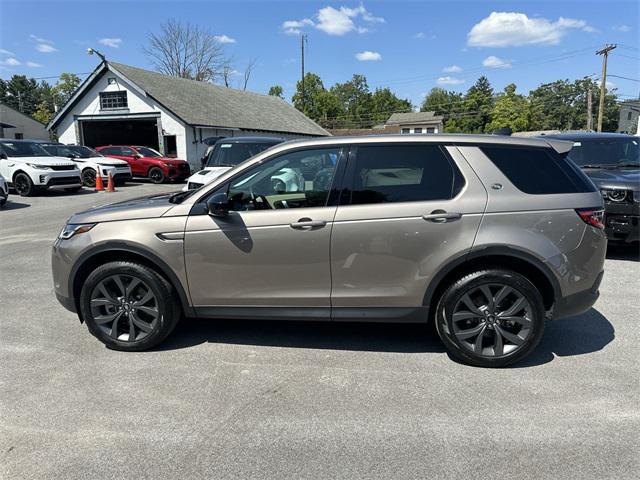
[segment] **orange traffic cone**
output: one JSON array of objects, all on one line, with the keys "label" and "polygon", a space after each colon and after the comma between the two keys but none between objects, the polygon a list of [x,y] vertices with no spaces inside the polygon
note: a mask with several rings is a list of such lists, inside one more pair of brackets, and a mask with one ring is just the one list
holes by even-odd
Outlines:
[{"label": "orange traffic cone", "polygon": [[103,182],[101,176],[99,172],[98,172],[96,176],[95,183],[95,191],[100,191],[104,190]]},{"label": "orange traffic cone", "polygon": [[106,191],[109,192],[114,192],[116,191],[114,185],[113,177],[111,173],[109,173],[108,180],[107,188]]}]

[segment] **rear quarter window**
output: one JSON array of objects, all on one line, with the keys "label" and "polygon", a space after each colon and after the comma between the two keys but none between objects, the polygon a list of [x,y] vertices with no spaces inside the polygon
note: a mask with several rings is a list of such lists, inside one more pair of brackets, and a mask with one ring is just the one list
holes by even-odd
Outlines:
[{"label": "rear quarter window", "polygon": [[537,195],[550,194],[563,194],[592,192],[596,191],[593,184],[574,164],[551,148],[537,148],[502,146],[482,146],[481,150],[515,186],[524,193]]}]

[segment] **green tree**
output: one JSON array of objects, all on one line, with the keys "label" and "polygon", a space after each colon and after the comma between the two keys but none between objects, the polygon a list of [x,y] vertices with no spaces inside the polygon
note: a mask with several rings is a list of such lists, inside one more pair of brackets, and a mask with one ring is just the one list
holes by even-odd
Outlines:
[{"label": "green tree", "polygon": [[405,112],[410,112],[414,109],[412,103],[407,99],[402,99],[398,97],[388,88],[377,88],[370,97],[370,111],[372,123],[383,123],[390,117],[392,113]]},{"label": "green tree", "polygon": [[80,78],[76,75],[72,73],[62,73],[59,78],[59,80],[53,88],[52,88],[55,104],[58,108],[64,105],[78,88],[81,82]]},{"label": "green tree", "polygon": [[31,115],[35,112],[40,101],[40,94],[37,82],[33,79],[29,79],[23,75],[13,75],[10,80],[6,83],[6,90],[4,102],[9,106],[27,115]]},{"label": "green tree", "polygon": [[314,120],[319,120],[321,115],[317,107],[316,99],[319,93],[325,91],[325,89],[321,79],[317,74],[309,72],[304,77],[304,93],[302,86],[303,85],[302,81],[298,81],[296,85],[296,93],[293,95],[292,100],[294,107],[301,111],[310,118]]},{"label": "green tree", "polygon": [[374,123],[371,119],[371,95],[365,76],[358,74],[354,74],[351,80],[343,83],[336,83],[329,91],[338,97],[347,118],[348,126],[367,126]]},{"label": "green tree", "polygon": [[44,124],[48,124],[53,115],[53,111],[49,109],[49,107],[45,101],[41,101],[38,105],[37,110],[31,115],[34,119]]},{"label": "green tree", "polygon": [[452,114],[458,113],[461,111],[463,102],[463,94],[455,91],[448,91],[440,87],[436,87],[431,89],[425,97],[420,109],[421,112],[432,111],[437,115],[441,115],[448,116]]},{"label": "green tree", "polygon": [[490,133],[495,130],[501,128],[508,128],[515,132],[528,130],[529,124],[529,103],[526,97],[516,93],[516,85],[512,83],[508,85],[504,88],[504,93],[500,93],[497,97],[491,115],[491,120],[486,127],[486,132]]},{"label": "green tree", "polygon": [[274,85],[272,86],[271,86],[268,92],[268,95],[273,96],[275,96],[279,98],[284,99],[283,91],[283,87],[279,85]]},{"label": "green tree", "polygon": [[484,133],[488,124],[491,120],[491,114],[493,107],[494,100],[493,95],[493,89],[489,81],[485,76],[481,76],[471,88],[467,92],[464,97],[464,108],[462,112],[457,115],[456,122],[459,125],[460,131],[467,133]]}]

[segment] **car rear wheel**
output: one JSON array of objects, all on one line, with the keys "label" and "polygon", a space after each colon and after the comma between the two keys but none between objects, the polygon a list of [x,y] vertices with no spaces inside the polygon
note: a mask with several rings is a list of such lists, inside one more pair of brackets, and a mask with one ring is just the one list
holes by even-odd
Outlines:
[{"label": "car rear wheel", "polygon": [[161,169],[157,167],[154,167],[149,170],[148,176],[152,183],[157,184],[163,183],[165,179],[165,177],[164,173]]},{"label": "car rear wheel", "polygon": [[175,327],[180,317],[180,311],[174,288],[166,279],[148,267],[136,263],[120,261],[105,264],[95,269],[87,278],[81,291],[80,304],[81,314],[91,333],[109,348],[124,351],[141,351],[151,348],[164,340]]},{"label": "car rear wheel", "polygon": [[544,332],[545,310],[542,295],[528,279],[517,273],[505,270],[492,269],[474,272],[461,278],[455,282],[445,291],[440,300],[436,312],[436,329],[444,344],[452,355],[462,361],[471,365],[485,367],[502,367],[516,362],[524,358],[537,346]]},{"label": "car rear wheel", "polygon": [[33,183],[31,179],[27,174],[20,172],[14,178],[13,184],[15,190],[20,196],[27,197],[32,196],[36,192],[36,188]]},{"label": "car rear wheel", "polygon": [[87,168],[82,171],[82,182],[85,186],[93,188],[96,184],[96,171],[92,168]]}]

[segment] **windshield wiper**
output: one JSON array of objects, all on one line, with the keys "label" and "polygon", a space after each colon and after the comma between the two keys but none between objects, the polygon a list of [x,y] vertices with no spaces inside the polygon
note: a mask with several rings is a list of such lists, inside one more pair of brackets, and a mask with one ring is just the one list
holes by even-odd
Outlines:
[{"label": "windshield wiper", "polygon": [[580,165],[580,168],[585,168],[598,169],[605,168],[605,166],[598,164],[587,164],[583,165]]},{"label": "windshield wiper", "polygon": [[622,163],[614,165],[613,168],[627,168],[631,167],[631,168],[635,167],[636,168],[640,168],[640,163],[634,163],[629,162],[625,163]]}]

